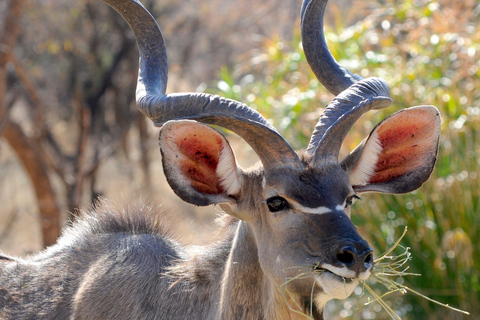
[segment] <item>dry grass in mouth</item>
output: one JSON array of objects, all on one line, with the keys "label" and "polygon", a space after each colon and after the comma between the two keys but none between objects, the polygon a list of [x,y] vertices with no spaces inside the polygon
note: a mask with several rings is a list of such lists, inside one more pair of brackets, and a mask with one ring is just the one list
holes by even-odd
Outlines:
[{"label": "dry grass in mouth", "polygon": [[[415,290],[408,287],[393,280],[400,277],[411,276],[421,276],[420,274],[408,272],[407,262],[411,259],[411,254],[408,247],[404,247],[399,244],[405,235],[408,229],[406,227],[401,237],[396,241],[394,245],[378,258],[374,260],[374,267],[370,279],[381,284],[386,287],[388,291],[380,296],[371,289],[365,281],[360,281],[366,291],[370,293],[374,299],[367,302],[365,306],[374,302],[378,302],[393,319],[398,320],[402,320],[387,303],[382,299],[392,293],[399,292],[403,294],[409,292],[421,297],[431,302],[463,314],[469,315],[469,312],[455,308],[447,304],[444,304],[428,297]],[[390,255],[398,247],[404,248],[404,252],[399,255]]]},{"label": "dry grass in mouth", "polygon": [[[420,274],[408,272],[407,262],[411,259],[411,254],[408,247],[404,247],[399,244],[407,232],[408,228],[406,226],[404,231],[400,238],[396,241],[392,247],[385,252],[378,258],[374,260],[374,267],[371,275],[369,279],[382,284],[389,291],[379,295],[364,281],[359,281],[363,288],[374,298],[365,303],[365,306],[377,301],[394,320],[402,320],[389,305],[383,299],[392,293],[399,292],[403,294],[411,293],[421,297],[431,302],[460,313],[469,315],[469,312],[465,311],[437,301],[426,296],[417,291],[395,281],[394,279],[407,276],[421,276]],[[282,295],[289,309],[293,312],[306,317],[306,319],[312,319],[314,299],[313,294],[316,283],[316,278],[327,270],[321,269],[317,265],[313,267],[311,272],[304,272],[292,278],[288,278],[280,287]],[[315,277],[312,286],[310,298],[310,315],[306,314],[293,295],[286,287],[291,282],[296,280],[308,278],[313,276]],[[392,255],[392,252],[398,247],[403,248],[404,252],[398,255]],[[348,281],[344,278],[345,286]]]},{"label": "dry grass in mouth", "polygon": [[[293,312],[302,316],[306,317],[306,319],[313,319],[311,315],[313,314],[313,294],[316,282],[316,278],[323,272],[316,272],[310,271],[312,272],[304,272],[292,278],[287,278],[285,282],[280,285],[280,289],[284,300],[287,305],[288,309]],[[308,278],[312,277],[312,274],[315,278],[312,284],[311,292],[310,297],[310,315],[306,314],[303,309],[298,303],[297,299],[293,295],[286,287],[289,283],[296,280]],[[292,300],[294,305],[292,307]]]}]

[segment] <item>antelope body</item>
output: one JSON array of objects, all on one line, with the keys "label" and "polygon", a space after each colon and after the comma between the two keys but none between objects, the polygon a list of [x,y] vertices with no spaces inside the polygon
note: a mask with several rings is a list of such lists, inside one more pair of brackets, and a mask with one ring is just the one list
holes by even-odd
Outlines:
[{"label": "antelope body", "polygon": [[[306,151],[295,152],[276,130],[260,114],[241,103],[216,96],[197,93],[165,94],[167,79],[167,63],[163,37],[154,19],[138,0],[104,0],[122,15],[134,31],[140,51],[140,63],[136,105],[160,127],[160,146],[165,174],[170,185],[177,195],[185,201],[197,205],[217,204],[225,211],[218,241],[206,247],[182,247],[169,237],[161,213],[153,206],[139,200],[120,208],[105,201],[91,212],[84,212],[72,226],[67,227],[55,245],[28,260],[0,255],[0,319],[304,319],[306,314],[314,319],[323,319],[322,311],[327,300],[348,298],[359,282],[370,277],[373,265],[372,250],[357,232],[350,219],[350,207],[357,195],[364,192],[404,193],[417,189],[430,175],[437,156],[440,122],[438,110],[431,106],[421,106],[400,111],[378,124],[363,143],[342,161],[338,161],[340,145],[353,124],[365,111],[387,107],[391,102],[388,86],[379,78],[364,79],[348,72],[335,61],[329,52],[323,36],[323,17],[327,0],[305,0],[301,10],[303,44],[308,62],[318,79],[336,96],[320,118]],[[205,124],[215,124],[233,131],[250,144],[261,160],[259,168],[246,171],[237,166],[234,154],[225,136]]]}]

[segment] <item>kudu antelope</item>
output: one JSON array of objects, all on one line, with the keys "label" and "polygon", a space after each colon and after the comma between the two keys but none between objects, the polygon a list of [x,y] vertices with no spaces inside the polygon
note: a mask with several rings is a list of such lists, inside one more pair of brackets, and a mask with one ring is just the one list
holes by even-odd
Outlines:
[{"label": "kudu antelope", "polygon": [[[131,205],[123,209],[105,203],[91,212],[83,214],[73,225],[68,227],[55,245],[28,259],[0,256],[0,318],[9,319],[303,319],[302,312],[314,319],[323,319],[322,310],[327,300],[347,298],[360,281],[369,278],[373,265],[372,250],[357,232],[349,217],[351,205],[358,194],[366,192],[405,193],[418,188],[429,176],[436,160],[440,125],[439,111],[433,106],[415,107],[397,112],[376,126],[365,141],[342,161],[338,160],[341,143],[356,120],[368,110],[388,107],[391,102],[388,85],[381,78],[364,79],[347,71],[336,62],[327,48],[323,34],[323,17],[327,0],[304,0],[301,12],[302,41],[307,59],[315,75],[335,97],[321,116],[305,151],[295,152],[276,130],[262,115],[239,102],[203,93],[165,94],[167,81],[167,61],[163,37],[154,19],[138,0],[104,0],[124,17],[135,33],[140,53],[137,104],[142,112],[160,127],[160,146],[165,174],[172,189],[183,201],[200,206],[218,204],[226,214],[221,240],[205,247],[182,247],[166,235],[155,210],[144,204]],[[224,136],[206,124],[221,126],[235,132],[249,144],[260,158],[261,166],[248,172],[238,167],[233,152]]]}]

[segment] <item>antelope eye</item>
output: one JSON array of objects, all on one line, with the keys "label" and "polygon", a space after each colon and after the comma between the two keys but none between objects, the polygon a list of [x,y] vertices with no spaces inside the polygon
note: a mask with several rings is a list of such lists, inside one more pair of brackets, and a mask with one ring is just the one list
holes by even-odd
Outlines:
[{"label": "antelope eye", "polygon": [[354,194],[355,195],[352,195],[348,197],[347,198],[345,202],[345,206],[346,208],[351,206],[355,201],[356,200],[360,200],[360,197]]},{"label": "antelope eye", "polygon": [[272,212],[277,212],[285,209],[289,207],[289,205],[287,201],[283,198],[278,196],[274,197],[273,197],[266,200],[267,205],[271,213]]}]

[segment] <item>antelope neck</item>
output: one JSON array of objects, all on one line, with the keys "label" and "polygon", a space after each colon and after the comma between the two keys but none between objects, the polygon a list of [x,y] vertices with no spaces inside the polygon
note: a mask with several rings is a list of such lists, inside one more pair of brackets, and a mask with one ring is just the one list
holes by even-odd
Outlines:
[{"label": "antelope neck", "polygon": [[[276,319],[295,320],[305,319],[305,315],[300,315],[290,310],[288,305],[297,305],[303,301],[293,301],[292,298],[282,294],[281,289],[263,273],[258,257],[258,250],[256,245],[254,233],[246,222],[240,220],[232,244],[230,254],[227,260],[222,283],[219,315],[219,319],[260,319],[271,320]],[[322,312],[316,311],[315,320],[322,320]],[[244,295],[248,291],[248,296]]]}]

